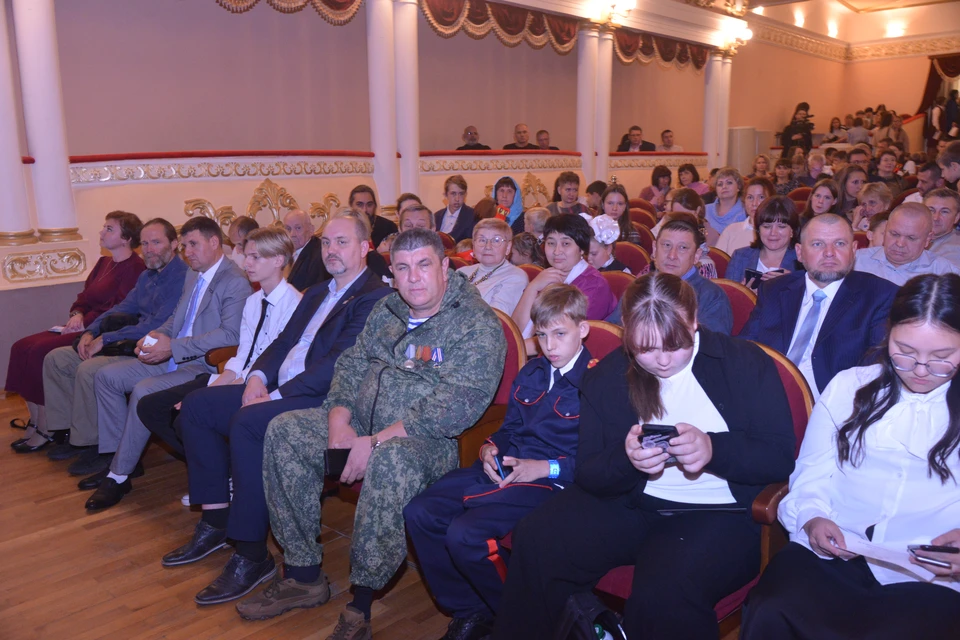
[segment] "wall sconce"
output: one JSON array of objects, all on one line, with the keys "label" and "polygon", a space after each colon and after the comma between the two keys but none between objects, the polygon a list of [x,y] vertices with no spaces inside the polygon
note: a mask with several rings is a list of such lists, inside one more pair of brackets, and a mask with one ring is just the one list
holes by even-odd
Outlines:
[{"label": "wall sconce", "polygon": [[838,23],[834,20],[829,20],[827,26],[828,36],[832,38],[837,38],[838,34]]},{"label": "wall sconce", "polygon": [[903,37],[906,32],[906,25],[902,22],[889,22],[886,27],[885,38],[892,38]]},{"label": "wall sconce", "polygon": [[624,24],[623,23],[632,9],[636,8],[636,0],[595,0],[590,3],[591,5],[589,13],[593,22],[609,26]]},{"label": "wall sconce", "polygon": [[727,23],[724,29],[724,38],[726,43],[723,49],[732,55],[736,53],[738,48],[746,44],[753,36],[752,30],[748,27],[746,22],[740,21]]}]

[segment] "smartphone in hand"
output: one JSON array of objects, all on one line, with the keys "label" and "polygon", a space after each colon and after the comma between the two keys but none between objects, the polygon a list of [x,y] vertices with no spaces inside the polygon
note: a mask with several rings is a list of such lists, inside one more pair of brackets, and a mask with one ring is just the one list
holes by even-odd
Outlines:
[{"label": "smartphone in hand", "polygon": [[[638,438],[642,448],[646,449],[651,448],[659,448],[666,450],[669,445],[669,440],[680,435],[674,425],[663,425],[646,423],[642,425],[642,432]],[[676,463],[676,456],[671,456],[666,460],[666,464]]]}]

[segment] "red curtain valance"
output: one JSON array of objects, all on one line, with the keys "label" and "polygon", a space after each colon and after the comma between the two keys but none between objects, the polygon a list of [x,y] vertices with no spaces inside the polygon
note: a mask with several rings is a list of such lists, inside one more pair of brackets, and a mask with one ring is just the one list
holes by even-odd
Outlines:
[{"label": "red curtain valance", "polygon": [[[349,22],[356,14],[363,0],[266,0],[267,4],[276,10],[285,13],[295,13],[300,11],[308,5],[312,6],[320,16],[333,25],[343,25]],[[248,11],[258,4],[261,0],[216,0],[221,6],[234,13],[242,13]]]},{"label": "red curtain valance", "polygon": [[420,0],[420,6],[431,28],[439,35],[448,39],[463,29],[471,38],[482,39],[492,31],[503,44],[514,47],[525,41],[531,46],[538,49],[550,44],[558,53],[565,54],[573,50],[576,43],[579,25],[579,19],[554,15],[513,6],[479,0]]},{"label": "red curtain valance", "polygon": [[929,58],[931,62],[927,81],[921,103],[916,113],[925,113],[929,110],[940,93],[944,79],[953,79],[960,76],[960,53],[952,53],[954,54],[931,56]]},{"label": "red curtain valance", "polygon": [[614,44],[617,56],[623,64],[629,64],[636,61],[646,64],[655,60],[667,65],[673,64],[678,68],[684,68],[692,63],[695,69],[700,70],[705,66],[709,53],[709,48],[649,34],[618,28],[615,32]]}]

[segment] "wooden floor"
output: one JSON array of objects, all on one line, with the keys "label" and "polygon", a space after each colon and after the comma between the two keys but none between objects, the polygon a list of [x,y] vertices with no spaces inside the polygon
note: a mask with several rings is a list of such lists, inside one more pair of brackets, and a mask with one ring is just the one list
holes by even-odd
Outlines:
[{"label": "wooden floor", "polygon": [[[0,446],[0,481],[4,490],[0,499],[0,640],[190,639],[325,639],[335,626],[340,611],[349,600],[349,548],[355,507],[335,497],[325,499],[322,539],[325,545],[324,568],[330,578],[334,596],[327,605],[314,609],[293,611],[268,621],[250,622],[240,619],[232,603],[210,607],[197,607],[193,596],[218,576],[230,553],[224,549],[197,563],[179,568],[163,568],[159,562],[162,555],[188,541],[200,513],[182,506],[179,499],[187,490],[186,466],[152,445],[145,458],[146,475],[133,481],[134,489],[117,507],[88,516],[83,505],[90,493],[77,490],[77,479],[65,473],[69,462],[50,462],[43,453],[17,455],[2,442]],[[372,609],[376,640],[434,640],[443,636],[449,619],[437,611],[414,567],[408,565]],[[0,434],[12,442],[23,433],[7,426],[10,419],[27,415],[19,397],[4,398],[0,391]],[[279,550],[271,543],[271,548],[279,560]]]},{"label": "wooden floor", "polygon": [[[198,640],[218,638],[265,640],[274,638],[324,640],[332,631],[342,608],[349,600],[349,551],[355,506],[334,497],[325,499],[321,540],[325,546],[324,569],[330,578],[334,596],[327,605],[314,609],[292,611],[269,621],[250,622],[239,618],[232,603],[210,607],[197,607],[192,598],[218,575],[231,553],[224,549],[197,563],[178,568],[161,567],[161,556],[188,541],[200,513],[182,506],[179,499],[187,490],[186,466],[153,445],[145,457],[146,475],[133,481],[134,489],[117,507],[89,516],[83,506],[90,493],[76,489],[78,479],[65,473],[69,462],[50,462],[44,452],[20,455],[0,443],[0,484],[4,487],[0,504],[0,640],[129,640],[171,639]],[[438,612],[413,565],[409,563],[373,606],[375,640],[434,640],[442,636],[450,619]],[[10,419],[26,417],[26,409],[19,397],[4,397],[0,391],[0,431],[11,443],[24,432],[7,427]],[[271,550],[279,560],[279,551],[271,539]],[[736,640],[736,630],[723,640]]]}]

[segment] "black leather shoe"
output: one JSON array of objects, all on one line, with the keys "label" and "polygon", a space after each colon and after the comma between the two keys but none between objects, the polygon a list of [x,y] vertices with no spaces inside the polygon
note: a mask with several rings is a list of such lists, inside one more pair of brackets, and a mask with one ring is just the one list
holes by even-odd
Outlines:
[{"label": "black leather shoe", "polygon": [[[78,489],[83,490],[90,490],[98,488],[107,477],[110,471],[109,466],[108,467],[82,480],[78,484]],[[140,477],[144,475],[144,470],[142,464],[138,463],[129,477],[134,478]]]},{"label": "black leather shoe", "polygon": [[86,451],[97,448],[97,445],[87,446],[74,446],[67,441],[61,444],[56,445],[47,452],[48,459],[55,461],[60,461],[67,460],[76,456],[80,455]]},{"label": "black leather shoe", "polygon": [[206,557],[217,550],[226,546],[226,530],[215,528],[202,520],[196,525],[193,537],[189,543],[163,556],[161,564],[168,567],[188,564]]},{"label": "black leather shoe", "polygon": [[69,431],[57,431],[50,435],[42,433],[38,431],[36,435],[40,436],[45,439],[40,444],[32,445],[28,445],[29,438],[20,442],[16,442],[10,445],[15,452],[20,454],[31,453],[42,450],[50,444],[55,443],[59,444],[65,441],[69,435]]},{"label": "black leather shoe", "polygon": [[269,580],[276,574],[276,564],[272,554],[268,554],[266,559],[262,562],[257,563],[235,553],[228,562],[223,571],[214,581],[195,596],[195,602],[199,605],[207,605],[218,604],[238,599],[249,593],[260,584]]},{"label": "black leather shoe", "polygon": [[11,448],[15,449],[19,446],[28,441],[36,432],[36,425],[30,424],[25,428],[26,430],[24,436],[17,439],[10,444]]},{"label": "black leather shoe", "polygon": [[113,478],[105,478],[100,484],[95,493],[86,501],[85,508],[89,511],[94,512],[109,508],[119,503],[123,496],[132,491],[132,484],[129,478],[118,484]]},{"label": "black leather shoe", "polygon": [[69,466],[67,470],[70,475],[79,476],[87,476],[98,473],[110,467],[114,454],[112,453],[100,454],[98,451],[98,446],[93,446],[85,451],[74,461]]},{"label": "black leather shoe", "polygon": [[474,614],[466,618],[453,618],[449,624],[446,634],[440,640],[481,640],[489,636],[492,630],[493,620],[489,617],[478,614]]}]

